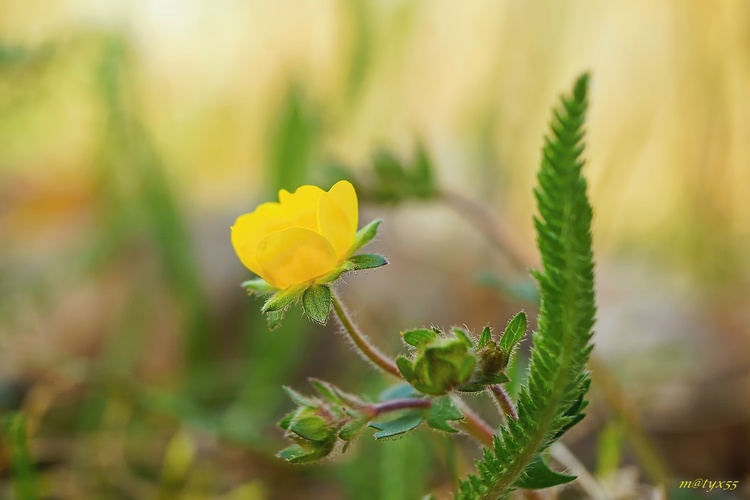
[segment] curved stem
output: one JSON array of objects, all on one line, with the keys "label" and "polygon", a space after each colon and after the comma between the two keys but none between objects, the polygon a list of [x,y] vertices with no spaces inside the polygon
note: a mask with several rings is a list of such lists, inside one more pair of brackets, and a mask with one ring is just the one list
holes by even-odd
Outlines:
[{"label": "curved stem", "polygon": [[[332,302],[334,310],[345,331],[364,358],[384,371],[403,380],[403,377],[393,361],[377,349],[359,329],[347,312],[336,291],[332,289]],[[453,394],[450,398],[466,419],[459,424],[463,430],[485,446],[493,447],[494,429],[472,410],[460,396]],[[430,400],[417,400],[421,402]]]},{"label": "curved stem", "polygon": [[490,391],[493,395],[494,399],[502,413],[506,417],[516,421],[518,420],[518,412],[510,396],[502,385],[495,385],[490,386]]},{"label": "curved stem", "polygon": [[485,447],[492,448],[495,434],[494,430],[470,407],[467,404],[460,396],[454,394],[450,396],[454,404],[464,416],[466,419],[459,424],[466,432],[477,440]]},{"label": "curved stem", "polygon": [[333,308],[343,328],[363,356],[369,361],[384,371],[398,378],[403,378],[395,363],[375,347],[371,342],[359,329],[348,314],[341,301],[336,291],[332,289],[331,291]]},{"label": "curved stem", "polygon": [[446,190],[440,190],[440,198],[444,203],[477,227],[508,260],[517,271],[526,272],[532,265],[531,261],[523,250],[521,245],[511,231],[492,215],[487,207],[471,198],[457,192]]}]

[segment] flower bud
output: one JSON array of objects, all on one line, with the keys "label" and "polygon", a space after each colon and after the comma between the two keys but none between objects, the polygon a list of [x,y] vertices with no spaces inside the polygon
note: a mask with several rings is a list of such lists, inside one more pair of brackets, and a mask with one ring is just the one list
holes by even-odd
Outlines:
[{"label": "flower bud", "polygon": [[433,395],[443,395],[459,387],[470,379],[477,361],[474,355],[470,350],[470,344],[463,337],[447,337],[438,329],[430,330],[423,329],[404,332],[403,337],[405,342],[416,348],[413,359],[409,359],[403,356],[399,356],[396,361],[399,369],[407,381],[411,383],[414,388],[423,393]]}]

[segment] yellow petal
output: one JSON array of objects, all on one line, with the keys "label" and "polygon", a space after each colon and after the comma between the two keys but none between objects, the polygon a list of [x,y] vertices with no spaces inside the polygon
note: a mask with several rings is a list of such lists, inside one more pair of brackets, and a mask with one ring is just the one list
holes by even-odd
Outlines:
[{"label": "yellow petal", "polygon": [[286,217],[291,221],[292,225],[304,227],[318,232],[317,212],[320,198],[324,191],[317,186],[305,185],[298,188],[293,194],[283,189],[279,191],[279,200]]},{"label": "yellow petal", "polygon": [[231,229],[231,241],[236,253],[243,264],[254,273],[260,275],[260,268],[256,259],[257,244],[270,233],[292,226],[279,203],[264,203],[257,207],[254,212],[240,216]]},{"label": "yellow petal", "polygon": [[285,289],[292,285],[304,283],[328,273],[334,269],[338,260],[334,250],[325,238],[311,229],[295,226],[271,233],[258,243],[256,258],[261,271],[260,276],[278,289]]},{"label": "yellow petal", "polygon": [[354,240],[358,222],[358,206],[356,193],[351,183],[347,181],[338,181],[328,192],[324,192],[320,198],[318,213],[318,224],[321,234],[330,242],[336,253],[338,259],[345,257]]}]

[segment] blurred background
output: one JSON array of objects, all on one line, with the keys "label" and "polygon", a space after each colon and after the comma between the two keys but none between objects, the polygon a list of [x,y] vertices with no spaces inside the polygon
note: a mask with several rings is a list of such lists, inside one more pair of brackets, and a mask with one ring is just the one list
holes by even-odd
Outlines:
[{"label": "blurred background", "polygon": [[[327,187],[342,176],[355,180],[362,201],[360,222],[385,219],[373,250],[388,256],[391,266],[347,278],[342,294],[364,329],[390,355],[402,351],[398,331],[427,324],[502,327],[519,308],[535,314],[535,293],[526,271],[537,264],[532,223],[534,177],[551,108],[584,70],[592,73],[586,157],[594,224],[599,309],[589,417],[566,436],[565,443],[615,498],[650,498],[661,480],[739,480],[738,491],[711,498],[750,498],[750,37],[750,4],[740,1],[494,2],[335,0],[326,1],[0,0],[0,498],[412,499],[430,491],[446,498],[480,451],[468,438],[451,439],[423,429],[404,440],[376,444],[366,435],[347,454],[315,466],[289,466],[272,455],[286,445],[276,423],[292,406],[280,389],[284,384],[309,393],[306,377],[315,376],[374,397],[390,383],[351,353],[333,324],[317,327],[292,310],[281,328],[269,333],[257,299],[247,297],[239,283],[251,277],[233,253],[228,232],[236,217],[275,197],[278,190],[310,182]],[[428,188],[401,189],[421,165],[432,173]],[[488,401],[471,398],[489,422],[500,422]],[[574,485],[562,497],[582,497]]]}]

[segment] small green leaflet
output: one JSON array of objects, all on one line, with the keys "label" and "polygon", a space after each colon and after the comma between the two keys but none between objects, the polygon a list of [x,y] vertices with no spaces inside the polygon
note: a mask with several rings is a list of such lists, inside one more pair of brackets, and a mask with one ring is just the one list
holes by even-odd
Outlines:
[{"label": "small green leaflet", "polygon": [[427,416],[427,422],[432,428],[446,432],[453,433],[458,431],[447,421],[456,421],[460,420],[464,417],[454,405],[448,396],[444,396],[433,399],[433,403]]},{"label": "small green leaflet", "polygon": [[367,425],[378,430],[373,436],[376,439],[394,439],[402,437],[407,433],[417,428],[424,420],[423,412],[411,411],[394,420],[383,422],[372,422]]}]

